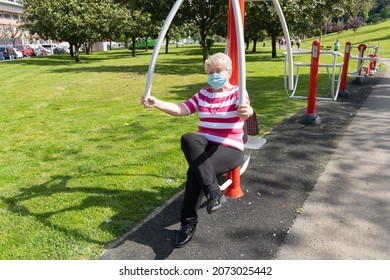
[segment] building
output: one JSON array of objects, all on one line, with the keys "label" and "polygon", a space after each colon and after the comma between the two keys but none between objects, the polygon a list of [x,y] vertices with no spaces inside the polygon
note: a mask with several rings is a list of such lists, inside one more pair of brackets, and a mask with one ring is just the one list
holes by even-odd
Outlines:
[{"label": "building", "polygon": [[[37,44],[41,44],[45,42],[51,44],[56,42],[50,40],[46,40],[46,41],[35,34],[30,34],[28,30],[24,30],[20,27],[23,19],[23,1],[19,0],[0,0],[0,45],[7,45],[11,44],[16,45]],[[94,51],[107,51],[107,42],[99,42],[93,46]],[[61,43],[57,43],[68,48],[69,48],[69,44],[66,41]]]},{"label": "building", "polygon": [[22,31],[19,27],[21,23],[23,11],[23,6],[22,1],[18,0],[0,0],[0,44],[6,45],[9,44],[25,44],[29,42],[29,35],[27,31]]}]

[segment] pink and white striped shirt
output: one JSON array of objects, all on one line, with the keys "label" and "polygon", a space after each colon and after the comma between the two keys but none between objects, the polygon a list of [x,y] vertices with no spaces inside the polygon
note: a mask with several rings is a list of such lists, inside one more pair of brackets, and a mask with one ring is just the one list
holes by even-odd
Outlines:
[{"label": "pink and white striped shirt", "polygon": [[[244,120],[240,119],[237,112],[237,108],[239,100],[239,91],[237,86],[236,86],[226,91],[220,92],[214,92],[212,88],[203,88],[191,98],[184,102],[184,104],[188,109],[191,114],[198,111],[199,120],[197,133],[205,137],[210,142],[232,147],[242,150],[244,149],[243,137],[244,131],[243,132]],[[249,104],[250,103],[248,95],[246,95],[245,102]]]}]

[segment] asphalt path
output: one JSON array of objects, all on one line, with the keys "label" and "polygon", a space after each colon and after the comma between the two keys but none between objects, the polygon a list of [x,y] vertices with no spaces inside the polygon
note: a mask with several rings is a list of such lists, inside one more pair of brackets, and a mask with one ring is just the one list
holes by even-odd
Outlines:
[{"label": "asphalt path", "polygon": [[[302,215],[299,215],[284,244],[280,249],[277,255],[277,259],[298,259],[367,260],[390,260],[390,152],[390,75],[388,74],[372,91],[369,97],[357,114],[350,125],[326,169],[321,175],[313,191],[304,205]],[[390,68],[390,61],[385,60],[386,65]]]},{"label": "asphalt path", "polygon": [[[303,259],[307,258],[330,259],[352,258],[361,259],[390,258],[388,247],[384,247],[379,253],[372,254],[383,246],[389,246],[389,192],[384,182],[389,182],[389,109],[389,72],[383,71],[363,80],[363,84],[348,84],[349,97],[340,99],[336,102],[317,102],[316,110],[322,120],[320,125],[305,125],[298,123],[305,110],[301,111],[282,122],[266,136],[268,143],[253,155],[249,167],[241,179],[241,186],[245,194],[241,199],[228,198],[228,202],[212,215],[208,215],[204,207],[199,212],[200,219],[194,239],[184,248],[176,249],[172,245],[180,225],[179,216],[182,197],[182,191],[153,213],[126,235],[109,245],[99,259],[128,260],[192,260],[206,260]],[[352,198],[350,192],[360,185],[364,191]],[[360,235],[354,236],[348,232],[356,230],[362,223],[364,228]],[[371,102],[371,92],[380,93],[373,96],[377,101]],[[343,247],[360,247],[349,251]],[[343,163],[345,152],[348,156],[348,161]],[[333,246],[328,246],[331,239]],[[366,250],[371,245],[372,251]],[[365,122],[369,118],[373,122]],[[378,203],[380,207],[373,209]]]}]

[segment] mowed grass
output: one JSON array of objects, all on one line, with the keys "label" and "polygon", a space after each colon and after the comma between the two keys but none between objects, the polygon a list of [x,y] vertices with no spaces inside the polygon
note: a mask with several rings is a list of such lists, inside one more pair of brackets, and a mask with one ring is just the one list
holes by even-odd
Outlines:
[{"label": "mowed grass", "polygon": [[[0,248],[0,259],[93,259],[101,253],[105,245],[122,235],[183,187],[187,166],[180,149],[180,136],[187,131],[196,131],[197,116],[175,118],[154,110],[145,109],[138,102],[143,91],[151,52],[138,52],[136,57],[132,58],[127,50],[119,49],[114,51],[81,56],[81,64],[76,64],[66,55],[33,58],[0,64],[2,75],[0,87],[1,114],[0,165]],[[263,132],[270,130],[274,125],[300,108],[305,103],[291,101],[286,98],[281,88],[283,59],[271,60],[269,49],[261,53],[248,56],[248,87],[254,106],[258,112]],[[180,102],[190,97],[202,86],[207,86],[199,46],[188,46],[179,49],[171,48],[170,54],[160,54],[153,85],[153,95],[166,100]],[[264,67],[273,70],[265,72]]]},{"label": "mowed grass", "polygon": [[[360,44],[365,44],[368,46],[379,46],[379,57],[390,58],[390,34],[389,30],[390,26],[390,19],[381,23],[375,25],[371,25],[363,26],[356,31],[350,30],[341,32],[339,35],[335,34],[330,34],[324,35],[320,43],[325,46],[333,46],[336,39],[339,39],[342,53],[344,53],[345,43],[349,41],[353,46],[357,46]],[[369,53],[374,53],[374,50],[371,48],[366,50],[364,54],[366,55]],[[359,54],[357,49],[352,50],[352,54],[357,56]],[[309,43],[313,40],[308,40],[308,44]]]},{"label": "mowed grass", "polygon": [[[197,130],[197,115],[175,118],[156,110],[143,108],[138,101],[144,90],[151,52],[139,51],[134,59],[126,49],[117,49],[112,51],[81,56],[81,63],[77,64],[67,55],[40,57],[0,63],[1,76],[0,91],[0,151],[0,259],[94,259],[101,254],[106,245],[121,236],[184,187],[187,165],[180,149],[180,138],[183,133]],[[286,97],[283,86],[284,58],[280,49],[278,59],[271,59],[271,48],[259,48],[256,54],[247,53],[247,87],[253,106],[257,111],[262,133],[269,131],[281,121],[306,106],[306,101],[292,100]],[[182,48],[171,46],[169,54],[161,53],[158,60],[152,91],[153,96],[172,102],[181,102],[191,96],[201,87],[206,86],[206,78],[203,68],[201,51],[198,45],[189,45]],[[320,77],[318,94],[326,95],[330,88],[330,82],[323,70]],[[298,94],[305,95],[307,91],[309,69],[301,72]],[[223,51],[224,46],[216,45],[211,52]],[[300,61],[311,61],[307,56],[297,57]]]}]

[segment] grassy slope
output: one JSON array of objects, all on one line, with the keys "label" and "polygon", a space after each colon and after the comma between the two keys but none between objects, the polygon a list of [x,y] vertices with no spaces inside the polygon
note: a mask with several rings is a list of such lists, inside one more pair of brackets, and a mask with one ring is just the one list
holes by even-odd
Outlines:
[{"label": "grassy slope", "polygon": [[389,34],[390,20],[383,22],[376,25],[372,25],[364,26],[358,29],[355,34],[352,30],[341,32],[340,35],[334,34],[325,35],[321,41],[323,45],[329,45],[333,46],[336,39],[338,39],[343,47],[347,41],[349,41],[356,46],[362,43],[373,46],[379,46],[379,56],[389,58],[390,56],[390,32]]},{"label": "grassy slope", "polygon": [[[381,57],[390,58],[390,35],[389,31],[390,25],[390,20],[374,25],[370,25],[364,26],[360,28],[354,33],[353,30],[344,31],[339,34],[335,33],[329,34],[324,35],[321,39],[321,45],[326,46],[333,46],[336,39],[339,39],[341,48],[340,52],[344,52],[345,43],[349,41],[353,46],[357,46],[362,43],[368,46],[379,46],[379,56]],[[308,39],[302,43],[302,49],[311,49],[311,44],[314,39],[320,39],[318,38],[314,38],[312,39]],[[354,55],[359,55],[356,49],[351,53]],[[366,50],[365,55],[368,54]],[[371,54],[373,51],[371,48]]]}]

